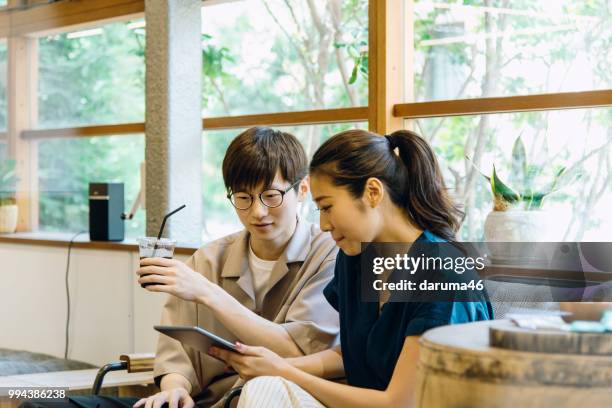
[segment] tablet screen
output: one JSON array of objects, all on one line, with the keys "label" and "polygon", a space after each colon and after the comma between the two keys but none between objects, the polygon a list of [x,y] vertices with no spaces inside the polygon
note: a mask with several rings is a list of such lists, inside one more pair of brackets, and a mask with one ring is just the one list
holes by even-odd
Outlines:
[{"label": "tablet screen", "polygon": [[205,353],[208,353],[209,348],[213,345],[230,351],[239,352],[235,345],[231,342],[199,327],[195,326],[154,326],[154,329],[179,341],[183,344],[192,347]]}]

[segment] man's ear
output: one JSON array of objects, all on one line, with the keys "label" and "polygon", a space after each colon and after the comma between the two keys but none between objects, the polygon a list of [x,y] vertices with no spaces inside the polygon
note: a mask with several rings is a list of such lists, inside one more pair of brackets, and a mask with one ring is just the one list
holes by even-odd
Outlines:
[{"label": "man's ear", "polygon": [[297,194],[298,192],[298,202],[303,202],[307,196],[309,191],[309,176],[307,176],[299,183]]},{"label": "man's ear", "polygon": [[366,181],[363,194],[362,199],[367,208],[374,208],[378,206],[382,201],[385,193],[383,183],[379,179],[374,177],[370,177]]}]

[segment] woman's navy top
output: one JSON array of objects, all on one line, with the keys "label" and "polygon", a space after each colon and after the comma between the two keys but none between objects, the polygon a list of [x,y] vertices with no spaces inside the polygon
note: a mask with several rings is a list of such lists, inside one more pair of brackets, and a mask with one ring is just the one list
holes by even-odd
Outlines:
[{"label": "woman's navy top", "polygon": [[[361,276],[360,255],[349,256],[340,251],[336,261],[334,277],[324,289],[324,295],[329,303],[339,312],[341,345],[345,374],[350,385],[367,388],[383,390],[387,388],[407,336],[418,336],[427,330],[438,326],[492,319],[493,315],[492,307],[484,296],[481,300],[470,302],[387,302],[379,312],[379,302],[363,302],[360,295]],[[444,242],[444,240],[428,231],[424,231],[417,241]]]}]

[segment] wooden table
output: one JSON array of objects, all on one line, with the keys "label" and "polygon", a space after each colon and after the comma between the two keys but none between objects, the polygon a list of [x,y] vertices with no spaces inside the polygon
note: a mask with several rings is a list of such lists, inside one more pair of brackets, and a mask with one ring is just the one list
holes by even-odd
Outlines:
[{"label": "wooden table", "polygon": [[[17,406],[20,401],[12,400],[8,399],[8,389],[40,387],[54,387],[67,388],[69,392],[85,390],[91,390],[98,369],[88,369],[86,370],[79,370],[28,374],[9,376],[0,376],[0,408],[9,408]],[[119,391],[119,396],[146,396],[157,392],[153,383],[153,372],[132,373],[128,373],[124,371],[114,371],[106,374],[102,388],[118,387]]]},{"label": "wooden table", "polygon": [[612,356],[600,356],[516,351],[489,347],[489,326],[494,325],[511,325],[509,321],[499,320],[440,327],[427,332],[422,336],[418,369],[417,386],[418,407],[436,407],[509,407],[513,408],[532,407],[612,407]]}]

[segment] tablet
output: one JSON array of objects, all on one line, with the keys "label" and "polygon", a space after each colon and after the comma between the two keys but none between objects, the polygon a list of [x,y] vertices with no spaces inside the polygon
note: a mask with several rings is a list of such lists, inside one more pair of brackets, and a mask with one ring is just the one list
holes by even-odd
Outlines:
[{"label": "tablet", "polygon": [[208,349],[213,345],[230,351],[239,352],[235,345],[231,342],[201,328],[196,326],[154,326],[154,329],[179,341],[183,344],[190,346],[205,353],[208,353]]}]

